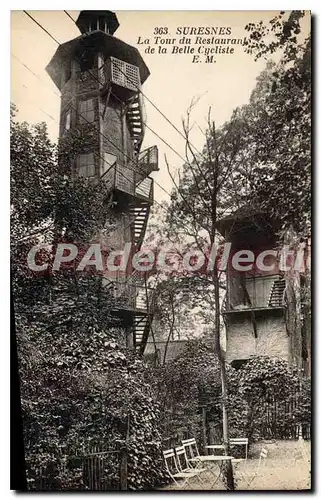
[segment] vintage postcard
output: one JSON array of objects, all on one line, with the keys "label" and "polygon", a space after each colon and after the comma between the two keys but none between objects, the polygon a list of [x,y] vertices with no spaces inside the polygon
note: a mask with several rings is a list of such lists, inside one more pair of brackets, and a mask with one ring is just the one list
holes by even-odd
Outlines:
[{"label": "vintage postcard", "polygon": [[13,349],[16,354],[14,432],[20,454],[12,470],[12,488],[33,491],[192,491],[311,490],[311,256],[311,13],[307,11],[200,11],[16,10],[11,12],[11,255],[14,322]]}]

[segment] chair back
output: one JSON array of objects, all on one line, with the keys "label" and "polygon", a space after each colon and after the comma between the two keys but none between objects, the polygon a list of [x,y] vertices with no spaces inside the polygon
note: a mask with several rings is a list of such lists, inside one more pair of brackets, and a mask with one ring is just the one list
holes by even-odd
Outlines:
[{"label": "chair back", "polygon": [[167,471],[172,478],[172,473],[176,474],[175,473],[179,472],[175,454],[173,449],[169,449],[164,451],[163,450],[163,454]]},{"label": "chair back", "polygon": [[295,464],[296,462],[301,460],[305,458],[304,457],[303,454],[301,450],[295,450],[293,454],[293,460]]},{"label": "chair back", "polygon": [[231,438],[230,440],[230,444],[248,444],[248,438]]},{"label": "chair back", "polygon": [[175,448],[175,452],[177,459],[177,463],[178,467],[181,472],[185,471],[190,468],[189,467],[188,459],[186,453],[185,447],[184,446],[180,446]]},{"label": "chair back", "polygon": [[189,438],[191,439],[182,440],[182,444],[186,451],[186,455],[188,459],[193,458],[199,457],[200,455],[198,450],[197,443],[195,438]]},{"label": "chair back", "polygon": [[245,447],[245,459],[247,459],[248,453],[248,438],[243,437],[241,438],[231,438],[230,440],[230,444],[231,446],[240,445],[244,445]]},{"label": "chair back", "polygon": [[263,447],[261,450],[259,458],[259,461],[257,471],[259,471],[260,467],[265,466],[268,454],[268,450],[267,449]]}]

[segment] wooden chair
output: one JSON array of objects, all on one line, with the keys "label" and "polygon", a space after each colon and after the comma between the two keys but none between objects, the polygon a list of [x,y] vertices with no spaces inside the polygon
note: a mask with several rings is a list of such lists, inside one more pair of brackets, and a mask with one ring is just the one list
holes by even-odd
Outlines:
[{"label": "wooden chair", "polygon": [[[165,462],[166,469],[169,475],[177,486],[184,489],[188,485],[190,480],[198,476],[199,472],[193,471],[193,470],[186,472],[180,470],[178,466],[175,454],[173,449],[163,451],[163,454]],[[177,480],[181,479],[183,482],[180,484]]]}]

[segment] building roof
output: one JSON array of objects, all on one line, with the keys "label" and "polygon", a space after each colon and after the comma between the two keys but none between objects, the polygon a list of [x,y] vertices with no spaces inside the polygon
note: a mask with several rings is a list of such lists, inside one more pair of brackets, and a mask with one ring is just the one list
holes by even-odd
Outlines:
[{"label": "building roof", "polygon": [[[176,358],[180,354],[182,353],[188,341],[189,340],[175,340],[169,342],[166,357],[166,363]],[[154,342],[148,341],[145,346],[144,356],[149,358],[155,355],[155,347]],[[167,341],[155,341],[156,347],[159,353],[159,358],[162,362],[163,360]]]},{"label": "building roof", "polygon": [[223,237],[225,237],[227,230],[231,234],[234,232],[239,231],[243,226],[247,228],[251,226],[255,227],[257,230],[260,225],[262,228],[266,228],[266,226],[274,227],[274,229],[277,229],[279,223],[274,218],[265,211],[257,207],[248,205],[244,205],[229,215],[217,221],[216,227]]},{"label": "building roof", "polygon": [[85,33],[90,22],[99,18],[103,18],[107,25],[109,29],[110,34],[112,34],[116,31],[119,26],[119,22],[115,13],[111,11],[101,10],[93,10],[95,11],[88,10],[84,10],[80,12],[76,24],[81,32],[81,33]]}]

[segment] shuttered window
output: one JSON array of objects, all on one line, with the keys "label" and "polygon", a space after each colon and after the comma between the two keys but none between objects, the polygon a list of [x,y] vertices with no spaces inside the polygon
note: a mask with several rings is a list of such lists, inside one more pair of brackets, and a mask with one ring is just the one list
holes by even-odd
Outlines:
[{"label": "shuttered window", "polygon": [[95,175],[95,169],[94,156],[93,152],[88,154],[84,154],[80,155],[79,160],[79,177],[85,177],[87,178],[96,176]]}]

